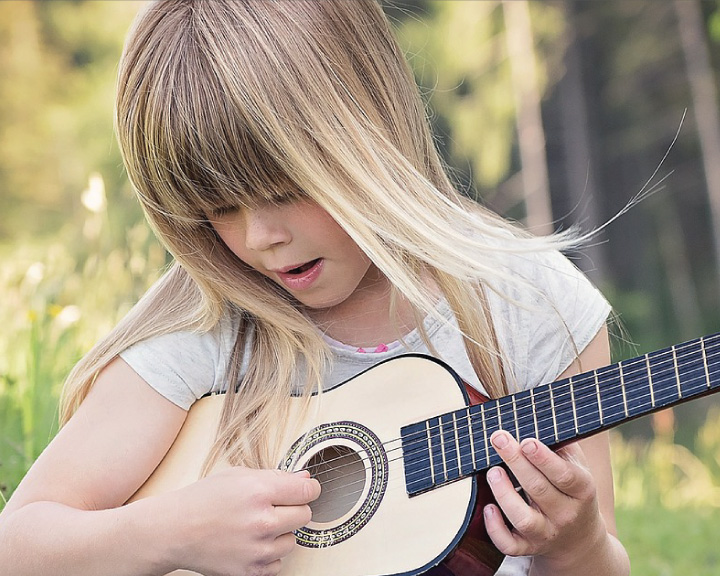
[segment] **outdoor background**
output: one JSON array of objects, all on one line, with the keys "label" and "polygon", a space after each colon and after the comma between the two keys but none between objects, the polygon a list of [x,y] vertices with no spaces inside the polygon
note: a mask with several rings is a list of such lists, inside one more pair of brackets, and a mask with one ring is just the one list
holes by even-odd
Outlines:
[{"label": "outdoor background", "polygon": [[[426,97],[440,147],[460,187],[494,209],[540,233],[576,224],[588,232],[610,222],[576,260],[608,296],[619,318],[614,357],[618,360],[720,330],[720,98],[720,3],[716,0],[456,1],[395,2],[387,7]],[[140,3],[121,1],[0,1],[0,362],[0,507],[57,429],[57,399],[65,375],[76,360],[126,312],[168,263],[167,257],[148,231],[124,174],[112,130],[114,75],[125,32]],[[720,403],[712,397],[624,425],[612,433],[619,531],[631,554],[634,575],[718,574],[720,558],[716,540],[720,514]],[[646,198],[613,222],[613,218],[637,195]]]}]

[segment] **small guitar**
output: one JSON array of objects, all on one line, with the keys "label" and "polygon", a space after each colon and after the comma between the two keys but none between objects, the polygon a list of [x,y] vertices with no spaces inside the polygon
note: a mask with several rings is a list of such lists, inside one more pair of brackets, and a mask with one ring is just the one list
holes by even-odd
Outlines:
[{"label": "small guitar", "polygon": [[[720,334],[715,334],[505,397],[471,405],[462,381],[446,364],[424,355],[407,355],[387,360],[314,399],[301,436],[285,433],[280,467],[288,470],[307,469],[322,483],[322,496],[312,504],[312,522],[296,532],[297,548],[283,563],[283,576],[368,576],[375,575],[492,576],[503,559],[486,535],[480,511],[492,499],[483,474],[502,461],[488,440],[493,432],[502,428],[520,440],[534,436],[551,447],[577,440],[638,417],[720,390]],[[223,400],[220,394],[197,401],[171,450],[133,500],[175,489],[197,480],[215,432]]]}]

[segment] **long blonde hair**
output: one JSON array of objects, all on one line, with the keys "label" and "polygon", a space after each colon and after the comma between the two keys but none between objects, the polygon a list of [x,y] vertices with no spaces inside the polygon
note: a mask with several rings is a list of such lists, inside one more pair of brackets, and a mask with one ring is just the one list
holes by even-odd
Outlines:
[{"label": "long blonde hair", "polygon": [[418,318],[435,313],[436,297],[426,282],[429,275],[447,299],[463,332],[469,356],[484,386],[496,397],[507,390],[501,355],[494,335],[485,291],[499,273],[502,252],[520,252],[561,246],[566,238],[532,238],[456,192],[436,151],[423,104],[407,63],[376,0],[157,0],[141,12],[128,38],[119,70],[116,110],[117,133],[127,171],[152,227],[176,262],[130,314],[76,366],[67,381],[61,417],[66,421],[86,395],[96,374],[123,349],[145,338],[175,330],[209,330],[229,311],[239,317],[240,329],[231,361],[236,378],[248,335],[252,329],[252,360],[239,388],[231,378],[219,433],[212,457],[252,466],[273,466],[273,448],[260,441],[283,413],[300,365],[305,366],[306,390],[318,388],[330,356],[317,328],[285,292],[238,260],[222,243],[205,217],[216,208],[303,196],[325,208],[390,281],[394,296],[410,302]]}]

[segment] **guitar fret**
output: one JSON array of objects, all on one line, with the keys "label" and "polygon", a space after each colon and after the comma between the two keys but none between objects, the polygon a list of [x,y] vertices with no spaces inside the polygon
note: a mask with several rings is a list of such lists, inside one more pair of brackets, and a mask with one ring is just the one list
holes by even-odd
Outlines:
[{"label": "guitar fret", "polygon": [[573,380],[571,376],[569,379],[569,385],[571,396],[571,402],[572,408],[575,433],[579,433],[577,412],[576,405],[574,387]]},{"label": "guitar fret", "polygon": [[521,439],[519,425],[519,420],[517,411],[517,407],[516,400],[515,396],[512,396],[512,407],[514,418],[515,424],[516,438],[519,442]]},{"label": "guitar fret", "polygon": [[471,438],[471,447],[473,455],[472,460],[475,469],[483,469],[487,454],[483,452],[483,435],[484,431],[482,421],[482,414],[481,412],[482,404],[469,406],[470,422],[469,426],[472,431]]},{"label": "guitar fret", "polygon": [[670,404],[678,401],[679,397],[677,386],[675,380],[677,372],[672,361],[672,351],[668,348],[650,354],[650,360],[652,372],[652,377],[655,393],[655,408],[661,408]]},{"label": "guitar fret", "polygon": [[401,430],[402,440],[402,449],[406,483],[406,487],[409,493],[418,493],[433,488],[435,483],[432,473],[432,461],[431,436],[427,422],[419,422],[405,427]]},{"label": "guitar fret", "polygon": [[445,475],[446,481],[450,481],[456,479],[460,476],[460,461],[457,443],[455,426],[454,413],[441,416],[441,430],[444,455]]},{"label": "guitar fret", "polygon": [[519,441],[526,438],[534,437],[536,433],[534,427],[533,409],[530,390],[526,390],[513,395],[514,415],[516,425],[515,428],[517,435]]},{"label": "guitar fret", "polygon": [[497,400],[498,428],[506,431],[517,439],[519,438],[519,431],[516,410],[515,397],[513,394],[512,396],[504,397]]},{"label": "guitar fret", "polygon": [[654,408],[656,404],[655,397],[653,381],[651,371],[650,363],[648,354],[645,354],[645,360],[649,385],[651,401],[651,406]]},{"label": "guitar fret", "polygon": [[468,407],[467,410],[468,432],[470,447],[471,455],[471,459],[474,465],[476,461],[476,457],[474,439],[474,430],[473,428],[470,407]]},{"label": "guitar fret", "polygon": [[497,399],[484,403],[483,406],[486,407],[485,413],[485,424],[486,436],[489,447],[488,451],[489,459],[489,465],[491,466],[501,462],[501,458],[500,457],[492,446],[490,439],[494,432],[501,429],[501,422],[500,407],[499,403],[501,399]]},{"label": "guitar fret", "polygon": [[567,379],[561,382],[557,382],[553,384],[553,398],[555,409],[555,416],[557,423],[557,441],[559,442],[572,438],[577,435],[577,425],[571,391],[571,381]]},{"label": "guitar fret", "polygon": [[707,387],[709,390],[711,387],[710,376],[708,366],[707,356],[705,346],[705,339],[701,337],[700,341],[704,368]]},{"label": "guitar fret", "polygon": [[456,442],[458,454],[459,468],[460,476],[466,476],[472,473],[475,469],[475,463],[472,442],[472,434],[470,426],[470,409],[469,407],[456,411],[454,415],[456,434]]},{"label": "guitar fret", "polygon": [[672,348],[673,366],[674,364],[675,377],[678,394],[678,398],[682,398],[683,396],[682,388],[680,380],[680,375],[678,366],[677,355],[675,345]]},{"label": "guitar fret", "polygon": [[428,443],[429,461],[429,466],[432,483],[434,485],[436,484],[435,477],[435,472],[433,459],[432,444],[432,436],[431,434],[429,420],[426,420],[426,431]]},{"label": "guitar fret", "polygon": [[538,431],[537,438],[545,444],[550,444],[555,442],[553,432],[554,428],[553,419],[554,414],[550,399],[550,392],[548,386],[542,386],[534,391],[534,400]]},{"label": "guitar fret", "polygon": [[442,463],[444,480],[448,481],[447,463],[444,434],[442,428],[442,422],[438,419],[438,424],[440,443],[440,449],[442,457]]},{"label": "guitar fret", "polygon": [[535,438],[539,439],[540,435],[539,427],[538,426],[537,409],[535,401],[534,389],[530,389],[530,393],[532,408],[533,417],[535,432]]},{"label": "guitar fret", "polygon": [[558,428],[555,408],[553,389],[551,385],[549,388],[550,401],[551,405],[551,410],[555,440],[557,443],[559,440]]},{"label": "guitar fret", "polygon": [[575,420],[576,434],[583,434],[597,430],[598,426],[601,422],[601,418],[598,392],[594,374],[590,373],[585,375],[579,375],[573,378],[571,391]]},{"label": "guitar fret", "polygon": [[625,418],[624,391],[622,388],[622,382],[619,376],[619,365],[615,365],[607,368],[597,374],[603,381],[600,390],[602,405],[602,412],[604,425],[611,424],[621,421]]},{"label": "guitar fret", "polygon": [[462,458],[460,448],[460,444],[456,417],[454,412],[452,415],[453,425],[453,429],[455,441],[455,447],[456,455],[458,463],[458,467],[461,468]]},{"label": "guitar fret", "polygon": [[626,387],[624,379],[623,367],[623,363],[618,363],[619,371],[620,381],[622,393],[623,405],[626,418],[629,416]]},{"label": "guitar fret", "polygon": [[679,348],[678,365],[677,374],[681,384],[682,398],[690,398],[707,390],[708,372],[706,372],[706,365],[702,340],[700,340]]},{"label": "guitar fret", "polygon": [[447,481],[446,462],[444,448],[444,441],[441,426],[440,419],[436,417],[428,420],[428,425],[429,433],[433,439],[432,454],[432,460],[434,473],[433,477],[435,486]]},{"label": "guitar fret", "polygon": [[485,403],[480,406],[481,411],[482,427],[484,438],[484,443],[486,462],[486,464],[489,468],[490,464],[490,452],[488,440],[487,430],[487,426],[485,412]]}]

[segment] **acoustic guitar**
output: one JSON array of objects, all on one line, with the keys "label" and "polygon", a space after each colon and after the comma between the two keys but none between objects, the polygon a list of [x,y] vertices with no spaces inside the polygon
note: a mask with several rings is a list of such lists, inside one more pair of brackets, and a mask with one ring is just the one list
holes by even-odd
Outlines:
[{"label": "acoustic guitar", "polygon": [[[279,468],[290,470],[308,469],[322,485],[321,497],[311,505],[314,514],[310,523],[296,532],[297,547],[283,562],[282,576],[378,576],[383,575],[492,576],[504,558],[493,546],[484,529],[481,508],[493,500],[484,478],[486,470],[502,462],[488,440],[494,431],[504,429],[520,440],[534,436],[551,447],[578,440],[641,416],[717,391],[720,387],[720,334],[701,338],[501,398],[471,404],[465,386],[455,372],[441,361],[422,355],[404,355],[383,362],[315,398],[300,434],[284,431]],[[182,487],[198,479],[216,429],[224,396],[215,394],[196,402],[169,453],[132,500]],[[193,573],[179,570],[174,575]]]}]

